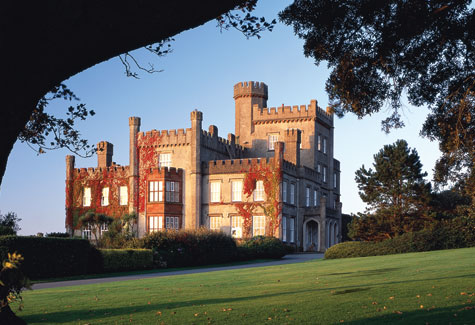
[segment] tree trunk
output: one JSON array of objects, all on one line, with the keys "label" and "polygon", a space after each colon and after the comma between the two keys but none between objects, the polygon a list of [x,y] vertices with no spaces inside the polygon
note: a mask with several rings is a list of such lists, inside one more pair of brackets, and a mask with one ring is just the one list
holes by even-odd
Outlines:
[{"label": "tree trunk", "polygon": [[0,308],[0,324],[17,325],[26,325],[27,323],[23,320],[17,316],[13,312],[8,304],[4,307]]}]

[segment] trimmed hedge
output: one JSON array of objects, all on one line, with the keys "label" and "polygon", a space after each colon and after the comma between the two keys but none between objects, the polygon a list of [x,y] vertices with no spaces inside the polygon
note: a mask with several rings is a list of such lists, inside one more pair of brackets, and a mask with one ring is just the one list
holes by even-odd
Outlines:
[{"label": "trimmed hedge", "polygon": [[239,244],[238,249],[239,259],[244,260],[254,259],[259,258],[263,258],[280,259],[285,255],[289,253],[290,247],[286,246],[282,241],[277,238],[273,237],[256,236],[248,240],[244,240]]},{"label": "trimmed hedge", "polygon": [[13,236],[0,236],[0,257],[2,261],[7,258],[8,253],[18,252],[25,258],[21,265],[21,269],[26,276],[33,279],[60,277],[98,272],[102,270],[102,260],[100,254],[95,248],[90,245],[89,241],[81,239],[33,237]]},{"label": "trimmed hedge", "polygon": [[197,230],[187,231],[169,231],[157,232],[149,234],[140,240],[140,247],[154,250],[154,261],[156,266],[161,267],[172,267],[204,265],[224,263],[236,260],[237,254],[236,242],[230,236],[223,233],[201,228]]},{"label": "trimmed hedge", "polygon": [[325,253],[325,259],[372,256],[414,252],[430,251],[435,250],[469,247],[475,246],[475,220],[467,217],[463,217],[450,220],[445,220],[435,225],[434,228],[411,233],[407,233],[397,237],[379,242],[344,242],[330,247]]},{"label": "trimmed hedge", "polygon": [[103,268],[104,272],[129,271],[134,270],[138,270],[149,269],[153,267],[153,254],[151,249],[100,249],[101,254],[103,259]]}]

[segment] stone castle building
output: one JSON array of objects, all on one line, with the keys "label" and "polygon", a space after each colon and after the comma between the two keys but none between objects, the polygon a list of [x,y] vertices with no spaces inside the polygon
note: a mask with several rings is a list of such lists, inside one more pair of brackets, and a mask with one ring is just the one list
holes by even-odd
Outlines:
[{"label": "stone castle building", "polygon": [[[121,166],[113,163],[113,144],[103,141],[98,144],[98,168],[75,168],[74,156],[66,156],[66,229],[88,236],[89,229],[77,229],[78,218],[89,210],[117,217],[127,213],[137,213],[139,237],[149,232],[169,229],[193,229],[204,227],[222,231],[241,238],[243,231],[243,221],[236,208],[235,203],[252,200],[265,201],[265,196],[262,181],[258,181],[253,195],[248,197],[243,194],[243,181],[251,166],[279,166],[282,176],[279,185],[281,207],[280,224],[273,235],[305,251],[322,251],[340,241],[341,217],[340,188],[340,164],[333,156],[333,114],[318,107],[314,99],[308,105],[267,108],[268,91],[267,84],[256,82],[245,82],[234,85],[235,113],[235,134],[228,134],[226,139],[219,136],[217,126],[211,125],[207,131],[202,128],[202,112],[196,110],[191,112],[191,127],[186,129],[140,132],[140,117],[129,117],[129,166]],[[252,235],[266,235],[266,216],[257,210],[252,217]]]}]

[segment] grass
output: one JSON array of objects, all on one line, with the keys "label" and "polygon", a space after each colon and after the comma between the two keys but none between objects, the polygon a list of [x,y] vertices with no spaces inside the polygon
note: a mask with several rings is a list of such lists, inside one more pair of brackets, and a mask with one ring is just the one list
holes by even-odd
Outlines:
[{"label": "grass", "polygon": [[24,310],[16,313],[29,324],[197,324],[339,324],[343,322],[351,324],[475,324],[475,248],[336,260],[322,260],[296,264],[174,276],[91,285],[29,291],[24,293]]},{"label": "grass", "polygon": [[155,269],[143,270],[129,271],[117,272],[94,274],[79,275],[75,276],[42,279],[32,280],[31,283],[33,284],[40,283],[55,282],[77,280],[102,278],[119,277],[131,275],[134,275],[162,273],[177,271],[181,271],[201,269],[206,268],[218,268],[222,267],[243,265],[261,263],[271,262],[276,260],[270,259],[254,259],[256,260],[251,260],[232,262],[228,263],[207,265],[186,267],[168,268]]}]

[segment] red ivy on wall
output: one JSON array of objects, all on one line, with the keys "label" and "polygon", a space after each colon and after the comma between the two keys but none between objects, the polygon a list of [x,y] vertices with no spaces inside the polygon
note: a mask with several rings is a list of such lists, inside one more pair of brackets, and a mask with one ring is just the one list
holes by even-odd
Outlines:
[{"label": "red ivy on wall", "polygon": [[[128,177],[129,173],[128,168],[116,167],[118,168],[110,167],[108,168],[96,169],[91,173],[83,169],[79,173],[75,169],[72,186],[66,186],[66,225],[74,230],[77,226],[77,219],[89,211],[91,211],[113,217],[120,217],[128,212],[128,205],[120,205],[119,198],[119,186],[128,186]],[[91,202],[90,206],[83,206],[83,195],[85,186],[91,188]],[[106,206],[101,206],[102,190],[105,186],[109,188],[109,204]]]},{"label": "red ivy on wall", "polygon": [[145,210],[146,197],[147,189],[147,177],[150,172],[150,169],[158,167],[158,154],[155,146],[160,143],[160,137],[158,133],[152,132],[152,133],[139,139],[137,143],[137,150],[139,169],[138,203],[138,211],[142,214]]},{"label": "red ivy on wall", "polygon": [[[280,214],[282,210],[282,206],[280,200],[280,186],[282,178],[282,172],[280,166],[276,165],[268,165],[257,164],[251,166],[245,175],[243,186],[243,192],[248,201],[236,203],[234,205],[243,219],[243,237],[250,237],[252,225],[252,218],[257,209],[260,208],[266,217],[266,234],[272,237],[280,225]],[[255,202],[249,199],[256,188],[256,181],[263,181],[265,196],[265,201],[261,202]]]}]

